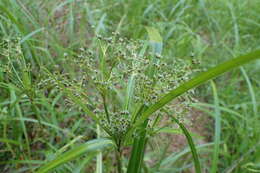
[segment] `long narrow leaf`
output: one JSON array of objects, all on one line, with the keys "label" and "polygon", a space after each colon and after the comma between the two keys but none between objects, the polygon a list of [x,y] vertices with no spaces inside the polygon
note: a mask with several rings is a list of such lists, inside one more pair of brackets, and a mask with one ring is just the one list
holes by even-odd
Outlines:
[{"label": "long narrow leaf", "polygon": [[127,110],[129,110],[129,106],[131,102],[131,100],[133,96],[134,89],[135,83],[135,74],[132,74],[131,78],[129,79],[127,89],[127,93],[125,103],[124,109]]},{"label": "long narrow leaf", "polygon": [[25,42],[25,41],[30,39],[31,37],[40,32],[44,30],[46,28],[43,27],[38,29],[37,29],[34,31],[28,34],[24,37],[23,37],[19,43],[21,44]]},{"label": "long narrow leaf", "polygon": [[127,173],[140,173],[141,171],[141,167],[143,163],[143,159],[145,151],[145,149],[147,141],[145,128],[146,128],[148,121],[147,121],[143,123],[142,129],[143,131],[141,132],[139,137],[134,140],[134,142],[132,150],[130,159],[127,170]]},{"label": "long narrow leaf", "polygon": [[144,112],[140,118],[136,123],[136,125],[140,125],[145,120],[153,113],[155,112],[171,101],[175,98],[179,96],[189,90],[196,87],[197,86],[202,84],[207,81],[216,77],[232,69],[249,62],[257,59],[260,58],[260,50],[256,50],[245,55],[243,55],[225,62],[215,67],[208,70],[208,71],[204,72],[190,80],[184,83],[175,89],[170,91],[169,93],[162,97],[159,101],[152,105]]},{"label": "long narrow leaf", "polygon": [[190,148],[194,162],[194,166],[195,166],[196,173],[201,173],[201,168],[198,155],[196,149],[192,138],[185,126],[176,118],[173,116],[170,117],[179,125],[179,126],[183,132],[186,138]]},{"label": "long narrow leaf", "polygon": [[[133,147],[132,149],[130,158],[127,169],[127,173],[137,173],[141,172],[141,167],[143,162],[144,152],[145,154],[145,149],[147,141],[146,134],[146,128],[148,124],[148,120],[146,120],[142,125],[141,129],[139,129],[140,136],[134,139]],[[139,113],[141,114],[141,113],[147,109],[147,107],[145,106],[143,107],[142,107]]]},{"label": "long narrow leaf", "polygon": [[[178,153],[175,153],[175,152],[170,155],[162,161],[160,166],[165,167],[165,166],[169,166],[173,164],[179,159],[183,156],[187,154],[191,151],[190,147],[186,147],[186,148]],[[202,144],[195,146],[197,151],[200,150],[210,147],[214,145],[213,143],[205,143],[207,144]]]},{"label": "long narrow leaf", "polygon": [[96,139],[88,142],[72,149],[71,150],[66,152],[63,154],[59,155],[53,160],[48,162],[37,171],[35,172],[38,173],[45,173],[50,171],[62,164],[75,159],[78,158],[84,154],[89,153],[99,153],[97,152],[105,148],[113,146],[113,142],[111,140],[107,139]]},{"label": "long narrow leaf", "polygon": [[217,91],[217,89],[215,84],[212,80],[211,83],[213,92],[215,108],[215,128],[214,143],[214,147],[212,163],[210,172],[212,173],[216,173],[217,171],[218,162],[219,158],[220,143],[221,131],[221,114],[219,106],[219,101]]},{"label": "long narrow leaf", "polygon": [[161,54],[163,46],[163,40],[159,32],[158,31],[158,30],[153,27],[146,27],[147,33],[148,31],[149,41],[153,49],[154,53]]},{"label": "long narrow leaf", "polygon": [[[221,106],[219,106],[219,109],[224,112],[229,113],[229,115],[233,115],[234,116],[234,120],[240,120],[238,119],[246,120],[246,118],[241,114],[231,109]],[[199,108],[207,107],[205,108],[211,108],[215,109],[215,105],[211,104],[203,103],[195,103],[191,105],[193,107],[200,110],[203,110]]]},{"label": "long narrow leaf", "polygon": [[247,83],[248,87],[252,102],[253,111],[255,116],[257,117],[258,115],[257,107],[257,103],[255,93],[251,82],[246,72],[242,66],[240,69]]},{"label": "long narrow leaf", "polygon": [[[97,155],[96,161],[97,159],[96,164],[96,173],[102,173],[102,153],[100,150]],[[97,138],[100,138],[101,134],[101,130],[99,125],[97,125],[97,130],[96,128],[97,134]]]}]

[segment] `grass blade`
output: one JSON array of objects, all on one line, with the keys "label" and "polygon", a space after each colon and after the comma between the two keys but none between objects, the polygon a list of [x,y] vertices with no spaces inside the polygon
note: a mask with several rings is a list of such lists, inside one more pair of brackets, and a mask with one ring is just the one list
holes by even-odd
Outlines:
[{"label": "grass blade", "polygon": [[258,150],[259,152],[259,149],[260,141],[259,141],[247,151],[241,155],[238,159],[234,160],[230,167],[227,168],[222,172],[226,173],[230,173],[234,172],[234,168],[235,169],[241,165],[241,161],[242,163],[246,157],[251,154]]},{"label": "grass blade", "polygon": [[196,173],[201,173],[201,168],[198,155],[196,149],[192,138],[188,131],[182,123],[177,119],[173,116],[171,116],[171,117],[179,126],[182,130],[186,138],[190,148],[194,162],[194,166],[195,166]]},{"label": "grass blade", "polygon": [[127,173],[139,173],[141,172],[141,168],[145,151],[145,147],[147,142],[146,133],[145,129],[148,123],[147,119],[146,122],[143,124],[142,129],[143,130],[140,134],[140,136],[135,139],[134,142],[132,150],[130,159],[127,170]]},{"label": "grass blade", "polygon": [[[231,115],[233,115],[235,121],[236,120],[246,120],[246,118],[241,114],[231,109],[221,106],[219,106],[219,109],[224,112],[229,113]],[[204,111],[206,109],[200,109],[204,107],[209,108],[215,108],[215,105],[211,104],[203,103],[195,103],[191,105],[193,106],[192,107],[196,108],[196,109]],[[208,112],[209,111],[205,112],[208,113]]]},{"label": "grass blade", "polygon": [[36,34],[42,31],[44,31],[45,28],[43,27],[38,29],[37,29],[34,31],[28,34],[20,40],[20,44],[24,43],[25,41],[29,39]]},{"label": "grass blade", "polygon": [[219,105],[219,101],[216,86],[214,82],[212,80],[211,83],[214,97],[215,109],[215,130],[214,141],[214,145],[213,158],[210,172],[212,173],[216,173],[217,172],[217,168],[219,157],[220,144],[221,130],[221,115]]},{"label": "grass blade", "polygon": [[[21,123],[22,132],[25,138],[26,146],[28,153],[29,159],[31,156],[30,142],[28,134],[28,130],[25,123],[23,121],[19,122]],[[15,108],[16,114],[17,114],[19,118],[23,118],[24,116],[22,112],[22,110],[19,104],[20,103],[16,103]],[[17,98],[15,91],[10,87],[10,94],[12,102],[16,102],[15,101]]]},{"label": "grass blade", "polygon": [[96,153],[92,153],[88,154],[88,156],[85,156],[87,157],[83,159],[79,164],[75,165],[75,167],[72,172],[75,173],[81,173],[85,170],[83,169],[86,168],[89,163],[96,155]]},{"label": "grass blade", "polygon": [[156,53],[161,54],[163,46],[162,40],[163,42],[162,38],[159,33],[158,30],[152,27],[146,27],[146,31],[147,30],[150,42],[150,43],[152,46],[154,53]]},{"label": "grass blade", "polygon": [[[40,122],[36,119],[26,118],[11,118],[7,116],[1,116],[0,119],[2,121],[19,121],[24,122],[24,121],[37,124],[38,123]],[[59,131],[64,133],[65,135],[69,135],[70,137],[74,137],[75,135],[69,131],[61,128],[52,124],[42,121],[41,120],[41,125],[43,125],[49,128],[52,128]]]},{"label": "grass blade", "polygon": [[[166,166],[171,165],[177,161],[177,160],[191,151],[190,147],[188,147],[186,148],[180,152],[178,153],[173,153],[162,161],[161,164],[161,166]],[[207,143],[205,144],[197,145],[196,148],[196,150],[201,150],[207,147],[210,147],[214,145],[213,143]]]},{"label": "grass blade", "polygon": [[155,112],[174,99],[187,91],[200,85],[207,81],[216,77],[232,69],[249,62],[257,59],[260,58],[260,50],[256,50],[245,55],[243,55],[225,62],[215,67],[208,70],[208,71],[204,72],[188,81],[184,83],[175,89],[170,91],[169,93],[162,97],[159,101],[152,105],[144,112],[140,118],[136,123],[136,125],[141,124],[153,113]]},{"label": "grass blade", "polygon": [[127,95],[126,97],[124,109],[127,110],[129,110],[129,106],[131,102],[131,100],[133,96],[134,89],[135,83],[135,74],[132,74],[131,78],[129,80],[127,88]]},{"label": "grass blade", "polygon": [[[127,173],[137,173],[141,172],[141,166],[142,164],[145,151],[145,147],[147,142],[146,133],[146,129],[148,122],[148,120],[146,120],[143,124],[141,129],[139,129],[139,131],[140,135],[134,139],[133,147],[132,149],[130,158],[127,169]],[[140,113],[146,109],[148,107],[144,106],[140,112]]]},{"label": "grass blade", "polygon": [[45,173],[50,171],[62,164],[80,157],[82,155],[88,153],[99,153],[97,152],[105,148],[110,147],[114,144],[113,143],[111,140],[107,139],[96,139],[94,140],[88,141],[87,143],[83,144],[72,149],[58,156],[53,160],[49,162],[40,168],[36,173]]},{"label": "grass blade", "polygon": [[[97,155],[97,156],[96,160],[97,158],[96,167],[96,173],[102,173],[102,153],[100,150]],[[97,131],[96,129],[97,133],[97,137],[100,138],[101,134],[101,130],[99,125],[97,125]]]},{"label": "grass blade", "polygon": [[253,110],[255,117],[257,118],[258,113],[257,108],[257,103],[255,93],[251,82],[246,72],[242,66],[240,69],[247,83],[248,87],[252,102]]}]

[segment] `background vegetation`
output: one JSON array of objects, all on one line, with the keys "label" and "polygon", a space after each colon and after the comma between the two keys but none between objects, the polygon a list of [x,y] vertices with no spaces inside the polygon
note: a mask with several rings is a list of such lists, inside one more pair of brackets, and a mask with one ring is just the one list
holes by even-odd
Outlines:
[{"label": "background vegetation", "polygon": [[[0,118],[0,172],[32,172],[48,160],[52,160],[56,155],[87,141],[101,136],[105,133],[97,129],[96,125],[78,106],[69,104],[63,91],[51,86],[53,81],[41,88],[41,84],[46,77],[46,70],[55,76],[55,72],[62,70],[67,72],[76,79],[78,73],[74,73],[66,57],[78,54],[81,47],[89,48],[95,44],[95,36],[99,34],[105,37],[110,37],[115,31],[125,38],[146,41],[150,40],[146,27],[153,27],[159,32],[162,39],[162,55],[166,64],[173,59],[182,60],[187,63],[195,62],[202,71],[231,58],[260,48],[260,0],[220,0],[216,1],[204,0],[106,0],[59,0],[55,1],[39,0],[0,0],[0,7]],[[193,97],[198,101],[191,105],[192,109],[185,113],[183,122],[190,130],[200,157],[201,166],[204,172],[260,172],[260,126],[259,109],[260,61],[255,62],[234,70],[216,79],[208,85],[204,85],[196,89]],[[192,159],[188,145],[182,137],[183,133],[176,127],[164,128],[149,139],[144,158],[145,162],[143,172],[194,172]],[[87,154],[75,160],[62,165],[52,172],[93,172],[97,171],[114,172],[116,160],[107,148],[96,157],[96,153]],[[8,62],[4,57],[6,53],[14,57],[22,55],[22,59],[13,62],[13,68],[9,68]],[[123,167],[127,164],[131,148],[125,148],[123,152],[124,156]],[[161,126],[169,125],[169,118],[161,119]],[[219,148],[213,145],[219,142]]]}]

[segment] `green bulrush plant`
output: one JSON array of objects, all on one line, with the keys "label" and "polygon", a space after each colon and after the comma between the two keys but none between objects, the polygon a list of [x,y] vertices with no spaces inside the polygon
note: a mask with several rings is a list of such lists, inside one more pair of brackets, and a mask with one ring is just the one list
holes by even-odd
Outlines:
[{"label": "green bulrush plant", "polygon": [[[39,88],[44,92],[46,86],[60,90],[67,95],[66,99],[69,106],[76,105],[89,116],[104,130],[103,136],[109,139],[101,139],[90,141],[63,154],[58,156],[53,160],[48,162],[37,170],[38,173],[48,172],[61,164],[76,158],[85,153],[94,153],[110,146],[112,140],[115,147],[115,157],[117,161],[117,169],[119,173],[123,172],[123,167],[127,167],[122,162],[122,152],[125,146],[133,146],[131,156],[127,170],[128,173],[141,171],[143,157],[145,152],[145,147],[150,135],[153,134],[153,129],[159,121],[162,116],[175,115],[174,120],[180,126],[188,140],[191,148],[195,164],[196,172],[200,172],[200,167],[198,157],[192,139],[183,125],[181,121],[181,116],[190,108],[189,104],[194,101],[193,96],[193,88],[233,68],[260,57],[260,51],[256,51],[229,61],[207,71],[202,73],[193,79],[189,80],[198,69],[194,61],[187,62],[176,58],[167,60],[171,62],[166,63],[166,58],[158,54],[150,53],[151,52],[147,43],[143,41],[135,41],[122,38],[116,33],[110,38],[98,36],[92,45],[87,48],[81,48],[72,52],[64,53],[64,61],[56,67],[55,71],[51,73],[45,68],[40,69],[45,71],[45,76],[42,76],[42,81],[37,84],[32,86]],[[9,79],[4,80],[12,80],[13,74],[19,77],[18,73],[23,72],[22,68],[19,72],[11,72],[7,69],[13,70],[17,68],[6,68],[10,65],[22,63],[21,67],[30,67],[21,59],[18,60],[7,58],[5,65],[0,68],[5,69],[7,74],[11,74]],[[26,90],[25,86],[31,84],[30,80],[23,79],[21,84],[17,84],[17,86]],[[178,97],[178,99],[173,107],[165,104]],[[15,78],[15,82],[20,80]]]},{"label": "green bulrush plant", "polygon": [[[62,90],[67,94],[71,104],[75,104],[85,111],[87,115],[91,116],[95,122],[101,126],[108,136],[114,141],[116,148],[115,153],[115,157],[117,161],[117,170],[119,173],[123,172],[122,157],[122,151],[125,146],[133,146],[132,152],[129,164],[127,168],[127,173],[132,173],[140,172],[146,143],[149,137],[161,117],[167,115],[175,115],[174,121],[178,123],[186,136],[192,151],[196,172],[200,172],[201,170],[197,154],[192,139],[181,122],[181,115],[190,110],[189,104],[194,101],[192,95],[194,87],[225,72],[230,69],[236,67],[259,57],[260,53],[259,51],[231,60],[212,69],[190,80],[189,79],[198,69],[194,60],[187,62],[176,58],[171,60],[171,63],[165,63],[165,57],[161,57],[161,55],[150,53],[149,47],[146,42],[130,40],[120,37],[117,33],[112,37],[106,37],[98,36],[91,48],[82,48],[71,55],[65,54],[65,60],[63,65],[70,66],[69,71],[65,71],[66,68],[61,67],[55,76],[48,72],[49,80],[53,82],[54,86]],[[178,100],[174,106],[164,106],[169,102],[178,96]],[[49,169],[39,169],[39,172],[45,172],[59,165],[57,164]],[[164,93],[169,93],[162,97]],[[154,113],[153,117],[150,116]]]},{"label": "green bulrush plant", "polygon": [[196,64],[191,61],[186,61],[176,58],[172,60],[168,59],[170,63],[165,62],[166,57],[153,53],[147,42],[143,41],[130,40],[126,38],[120,37],[118,33],[113,33],[113,37],[107,37],[97,36],[93,44],[87,48],[83,47],[70,54],[64,53],[64,63],[57,70],[54,75],[47,71],[46,79],[39,84],[41,85],[46,81],[52,82],[54,87],[61,89],[68,95],[67,101],[73,105],[84,106],[83,110],[87,110],[86,114],[91,116],[103,129],[106,133],[114,142],[116,146],[116,156],[118,168],[118,172],[122,172],[121,158],[124,146],[132,145],[134,139],[146,134],[146,130],[151,135],[160,115],[168,113],[173,113],[179,117],[190,108],[189,105],[193,100],[192,91],[180,97],[176,104],[179,105],[172,108],[169,106],[156,114],[155,118],[151,118],[147,122],[147,127],[133,127],[142,114],[139,114],[152,104],[156,103],[162,94],[169,92],[172,88],[176,88],[181,83],[189,79],[194,72],[198,70]]},{"label": "green bulrush plant", "polygon": [[[258,46],[258,39],[259,28],[257,24],[259,8],[257,8],[260,1],[242,1],[226,1],[227,3],[219,3],[218,1],[207,3],[207,1],[175,1],[177,3],[172,3],[173,1],[142,1],[142,4],[137,1],[91,1],[79,3],[75,3],[71,1],[62,2],[58,1],[48,1],[48,3],[43,3],[31,0],[25,1],[15,1],[1,0],[1,35],[13,35],[18,32],[23,34],[27,37],[28,47],[37,51],[37,57],[44,62],[59,62],[58,58],[52,56],[53,51],[61,55],[64,50],[64,45],[57,41],[60,38],[64,38],[64,34],[69,33],[69,37],[73,40],[67,47],[74,46],[75,41],[83,41],[86,35],[88,38],[91,34],[86,26],[88,20],[91,25],[95,25],[97,32],[107,31],[113,23],[117,25],[118,30],[124,31],[128,35],[141,36],[143,30],[142,25],[132,25],[134,29],[130,30],[128,24],[130,20],[155,26],[163,32],[165,41],[172,47],[168,50],[181,56],[189,54],[187,47],[194,41],[190,39],[190,34],[193,35],[197,33],[212,47],[205,52],[212,57],[204,57],[204,61],[215,59],[228,58],[224,56],[230,53],[226,48],[230,48],[234,51],[238,50],[250,50]],[[235,145],[236,141],[227,142],[228,150],[237,151],[236,153],[232,153],[232,157],[227,157],[220,162],[220,168],[228,167],[237,157],[239,161],[240,153],[245,153],[248,147],[242,147],[239,141],[244,138],[236,138],[242,134],[246,137],[248,137],[244,127],[240,134],[239,129],[227,131],[226,136],[232,136],[237,140],[239,145]],[[195,57],[200,56],[204,49],[202,42],[195,42],[197,53]],[[243,102],[238,97],[235,97],[226,89],[225,96],[232,98],[239,103]],[[75,98],[68,100],[68,107],[76,103],[79,104]],[[49,55],[40,53],[37,50],[41,45]],[[245,140],[250,142],[244,144],[243,146],[257,145],[253,140]],[[46,32],[35,33],[39,27],[46,27]],[[234,50],[233,44],[234,32],[236,37],[236,48]],[[3,112],[8,115],[9,109],[2,107]],[[65,7],[65,13],[60,17],[60,11]],[[244,126],[244,121],[237,121],[239,126]],[[250,158],[244,157],[246,161],[250,162],[254,154]],[[40,45],[34,43],[39,41],[45,42]],[[54,81],[48,81],[48,78],[46,82],[52,85]],[[174,17],[178,22],[171,22]],[[80,15],[84,17],[78,22]],[[219,34],[226,37],[218,38]],[[33,63],[38,62],[27,58]],[[224,99],[223,102],[229,102],[230,100]],[[250,76],[250,80],[256,81],[256,80]],[[9,101],[4,99],[1,94],[1,100]],[[82,109],[87,112],[83,104]],[[66,53],[71,57],[71,52]],[[245,102],[248,97],[243,97]],[[90,110],[96,109],[89,106]],[[236,124],[232,119],[231,124]],[[131,13],[129,18],[128,10]],[[249,115],[248,110],[244,111]],[[249,122],[250,130],[252,125]],[[62,166],[67,167],[73,164]],[[247,7],[252,7],[249,11]],[[57,22],[62,24],[57,26]],[[232,26],[234,30],[229,30]],[[44,85],[42,89],[47,89]],[[235,90],[232,94],[237,94]],[[241,103],[241,107],[246,106]],[[45,112],[41,115],[45,117]],[[240,80],[236,77],[235,81]],[[57,172],[63,172],[58,169]],[[5,77],[4,73],[1,78]],[[91,113],[87,114],[92,117]],[[75,32],[73,35],[73,27]],[[2,56],[0,61],[2,64]],[[235,165],[239,165],[234,161]],[[178,47],[178,50],[173,47]],[[162,95],[156,98],[161,98]],[[49,45],[51,49],[47,48]],[[157,114],[156,111],[153,115]],[[253,119],[250,120],[257,122]]]}]

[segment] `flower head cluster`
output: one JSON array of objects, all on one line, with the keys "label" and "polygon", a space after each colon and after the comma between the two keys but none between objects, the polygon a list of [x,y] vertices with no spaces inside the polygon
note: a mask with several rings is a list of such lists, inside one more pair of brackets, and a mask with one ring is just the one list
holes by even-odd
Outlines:
[{"label": "flower head cluster", "polygon": [[4,73],[4,80],[9,81],[13,81],[11,82],[20,88],[25,86],[25,77],[29,77],[27,75],[31,70],[31,65],[25,62],[25,60],[22,52],[22,48],[20,43],[20,39],[19,37],[17,38],[5,38],[1,40],[0,41],[0,57],[1,61],[0,68],[0,73]]},{"label": "flower head cluster", "polygon": [[108,121],[107,118],[105,115],[101,116],[101,121],[100,119],[101,124],[104,128],[108,130],[109,133],[114,135],[115,137],[119,139],[123,137],[126,133],[128,130],[130,126],[131,122],[130,118],[129,113],[128,111],[120,111],[122,112],[117,112],[111,113],[110,111],[110,116]]},{"label": "flower head cluster", "polygon": [[[112,134],[118,137],[122,137],[131,125],[131,120],[136,119],[132,117],[138,105],[143,104],[149,105],[156,102],[162,95],[175,88],[181,83],[187,80],[194,71],[193,63],[177,58],[170,58],[152,52],[149,47],[149,43],[141,40],[133,40],[121,37],[115,32],[112,37],[107,37],[97,36],[91,45],[86,46],[72,52],[64,53],[63,62],[60,66],[58,71],[59,75],[58,79],[59,83],[55,86],[60,88],[60,82],[66,89],[71,91],[91,109],[94,111],[100,120],[100,124]],[[189,93],[179,98],[178,105],[170,108],[177,114],[181,114],[185,109],[192,98]],[[119,110],[124,110],[125,114]]]}]

